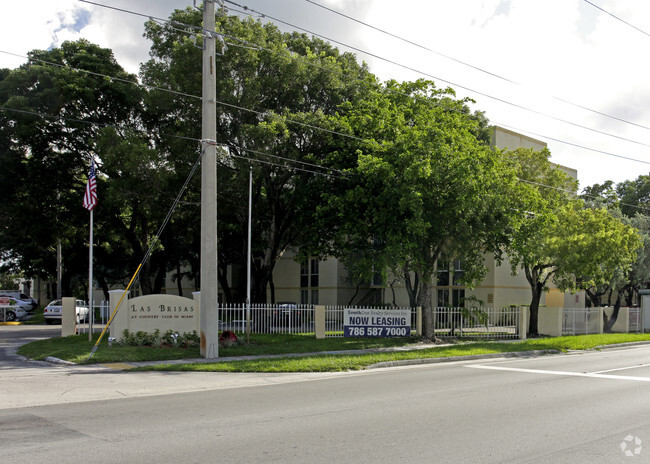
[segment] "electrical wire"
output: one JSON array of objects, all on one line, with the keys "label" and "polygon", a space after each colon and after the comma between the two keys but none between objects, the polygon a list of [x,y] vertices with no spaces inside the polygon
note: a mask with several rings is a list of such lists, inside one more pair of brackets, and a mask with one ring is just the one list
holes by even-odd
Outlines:
[{"label": "electrical wire", "polygon": [[[375,26],[311,0],[304,0],[307,2],[323,9],[377,31],[406,43],[434,54],[438,55],[467,67],[517,86],[525,87],[525,85],[508,78],[482,68],[463,61],[420,44]],[[640,124],[590,108],[560,97],[542,93],[543,95],[581,109],[634,126],[645,129],[650,130],[650,127]]]},{"label": "electrical wire", "polygon": [[[294,170],[327,177],[342,178],[348,180],[350,179],[350,175],[344,171],[338,170],[300,161],[282,157],[235,145],[224,145],[226,146],[244,151],[290,162],[300,163],[314,166],[333,171],[332,173],[325,173],[321,171],[315,171],[293,166],[237,155],[230,153],[231,157],[245,160],[251,162]],[[60,116],[43,114],[38,112],[14,109],[12,108],[0,107],[0,111],[10,111],[37,116],[44,118],[57,119],[104,127],[121,128],[117,126],[103,123],[99,123]],[[159,134],[166,136],[190,141],[201,142],[201,139],[167,134]],[[556,187],[530,181],[526,181],[518,178],[518,181],[534,184],[541,187],[559,190],[563,190]],[[650,211],[650,208],[647,208],[619,202],[618,204],[645,211]],[[128,130],[151,135],[148,131],[132,128],[128,128]],[[592,195],[584,194],[582,196],[589,196],[597,200],[598,197]],[[564,190],[566,193],[575,194],[575,192]],[[644,162],[638,160],[632,161]],[[177,204],[179,200],[174,202]],[[195,168],[191,171],[194,172]]]},{"label": "electrical wire", "polygon": [[237,10],[231,8],[231,11],[235,11],[249,16],[258,15],[257,17],[268,18],[278,22],[337,44],[388,63],[416,73],[438,81],[444,82],[450,85],[513,107],[566,124],[596,133],[644,146],[650,147],[650,144],[645,143],[633,140],[566,120],[498,97],[443,79],[426,72],[378,55],[314,32],[270,15],[239,4],[230,0],[224,0],[225,2],[241,8],[245,8],[245,11]]},{"label": "electrical wire", "polygon": [[[328,37],[322,35],[253,9],[230,0],[223,0],[228,3],[244,9],[244,11],[230,8],[230,10],[253,17],[253,13],[262,18],[269,18],[273,20],[343,46],[356,51],[422,75],[451,85],[522,110],[526,111],[586,130],[632,143],[644,146],[650,147],[650,144],[644,143],[596,129],[556,117],[549,114],[514,103],[443,79],[430,74],[363,50]],[[114,7],[87,0],[78,0],[78,1],[96,6],[110,9],[147,18],[165,23],[190,27],[196,30],[200,30],[207,34],[217,35],[224,37],[233,38],[213,31],[208,31],[197,26],[163,19],[121,8]],[[640,126],[639,127],[650,129],[650,127]]]},{"label": "electrical wire", "polygon": [[[611,134],[557,118],[501,99],[497,100],[524,110],[529,111],[544,116],[572,125],[609,136],[633,143],[646,146],[650,146],[650,144],[647,144]],[[229,0],[225,0],[226,2],[243,8],[247,11],[239,11],[241,13],[252,16],[248,11],[249,10],[262,17],[268,17],[272,19],[285,24],[313,34],[318,36],[317,34],[268,15],[238,4]],[[87,0],[79,0],[79,1],[92,4],[98,6],[116,10],[127,13],[134,14],[152,19],[153,17],[143,14],[119,8],[111,7]],[[557,142],[585,149],[607,155],[610,155],[610,153],[595,149],[593,149],[559,139],[555,138],[548,138]],[[245,111],[255,112],[259,115],[266,115],[267,113],[236,106],[223,102],[217,102],[217,104],[221,104],[225,106],[230,106]],[[156,18],[159,21],[172,23],[179,25],[200,29],[205,32],[209,32],[196,26]],[[330,131],[330,133],[344,136],[362,141],[366,141],[365,140],[346,134],[341,133],[334,131]],[[359,51],[362,53],[367,53],[363,51],[320,35],[323,38]],[[306,124],[297,121],[293,121],[285,118],[285,120],[298,124],[304,125]],[[321,129],[315,126],[306,125],[308,127],[319,130]],[[505,124],[496,123],[497,125],[506,126]],[[627,158],[617,155],[612,155],[621,158]],[[231,39],[234,37],[228,36],[224,36]],[[643,161],[630,159],[634,161],[644,162]],[[487,95],[486,96],[490,98],[496,98]],[[476,93],[483,95],[480,91]],[[459,88],[465,88],[461,86]],[[282,118],[282,116],[276,116]],[[327,129],[322,129],[328,131]]]},{"label": "electrical wire", "polygon": [[619,21],[645,35],[650,37],[649,33],[637,27],[608,11],[588,0],[584,0],[586,3],[603,12]]},{"label": "electrical wire", "polygon": [[[6,111],[40,117],[44,119],[58,119],[60,120],[107,128],[111,128],[145,134],[151,136],[152,134],[146,130],[129,127],[119,126],[111,124],[84,120],[57,115],[51,115],[34,111],[24,110],[6,107],[0,107],[0,111]],[[310,170],[293,166],[282,165],[287,168],[294,169],[314,174],[332,177],[342,177],[335,173],[338,172],[344,176],[348,174],[343,171],[306,162],[278,156],[234,145],[232,145],[233,148],[282,160],[288,162],[317,167],[326,170],[333,171],[330,173]],[[201,142],[202,139],[163,133],[158,133],[155,135],[166,137],[195,142]],[[255,162],[264,162],[254,158],[249,158],[232,155],[232,156],[249,160]],[[269,164],[268,161],[263,164]]]},{"label": "electrical wire", "polygon": [[104,335],[110,326],[119,310],[124,296],[129,290],[130,287],[138,276],[142,267],[150,257],[153,250],[157,245],[163,232],[170,220],[172,215],[180,201],[186,190],[199,165],[204,153],[204,149],[202,149],[183,185],[179,191],[173,203],[155,235],[123,294],[111,315],[89,355],[88,360],[92,357],[96,351]]}]

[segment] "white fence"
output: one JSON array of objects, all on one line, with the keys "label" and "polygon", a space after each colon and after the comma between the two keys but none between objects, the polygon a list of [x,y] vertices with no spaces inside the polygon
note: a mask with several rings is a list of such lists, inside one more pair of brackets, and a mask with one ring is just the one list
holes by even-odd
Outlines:
[{"label": "white fence", "polygon": [[[92,316],[89,311],[87,318],[84,321],[77,325],[77,329],[79,333],[87,333],[90,329],[92,324],[92,332],[101,332],[108,321],[110,317],[110,305],[108,299],[103,301],[94,301]],[[87,305],[86,300],[82,304]]]},{"label": "white fence", "polygon": [[521,309],[518,307],[490,308],[492,307],[474,308],[454,307],[450,308],[444,307],[439,307],[434,309],[434,327],[436,336],[444,337],[506,339],[515,339],[520,337],[519,329]]},{"label": "white fence", "polygon": [[597,334],[602,333],[602,311],[598,308],[565,308],[562,313],[563,317],[562,322],[562,335],[568,335]]},{"label": "white fence", "polygon": [[[605,331],[605,315],[608,322],[611,318],[613,313],[613,307],[600,307],[598,308],[563,308],[559,314],[562,319],[561,330],[560,334],[550,331],[546,334],[551,336],[564,335],[598,334]],[[641,310],[637,307],[621,307],[614,325],[610,330],[616,333],[637,333],[642,332],[641,315]]]},{"label": "white fence", "polygon": [[[251,333],[309,334],[314,332],[314,308],[310,305],[304,305],[282,304],[278,305],[254,304],[250,306],[250,315]],[[219,330],[229,330],[236,333],[245,333],[247,322],[247,308],[245,304],[219,304]]]}]

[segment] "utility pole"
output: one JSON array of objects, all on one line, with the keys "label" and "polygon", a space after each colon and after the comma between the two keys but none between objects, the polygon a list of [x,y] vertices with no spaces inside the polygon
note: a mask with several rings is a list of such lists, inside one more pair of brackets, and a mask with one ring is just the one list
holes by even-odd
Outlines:
[{"label": "utility pole", "polygon": [[203,0],[203,26],[204,32],[202,82],[202,146],[203,154],[201,162],[201,245],[200,268],[200,355],[206,358],[218,358],[218,290],[217,267],[217,194],[216,123],[216,91],[215,46],[215,0]]},{"label": "utility pole", "polygon": [[63,271],[62,264],[62,248],[61,241],[60,237],[57,241],[57,282],[56,295],[56,299],[62,299],[62,275]]}]

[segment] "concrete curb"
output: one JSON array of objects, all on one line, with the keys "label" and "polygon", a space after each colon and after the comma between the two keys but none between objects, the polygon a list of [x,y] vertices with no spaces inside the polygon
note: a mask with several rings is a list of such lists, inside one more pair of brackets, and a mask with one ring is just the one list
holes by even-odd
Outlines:
[{"label": "concrete curb", "polygon": [[432,364],[485,359],[508,358],[520,358],[533,357],[552,354],[562,354],[557,350],[534,350],[532,351],[511,352],[497,353],[493,353],[477,355],[457,356],[437,358],[426,358],[406,360],[392,361],[381,362],[367,367],[366,369],[372,369],[390,367],[396,367],[413,365]]},{"label": "concrete curb", "polygon": [[73,362],[67,361],[54,357],[47,357],[43,360],[45,361],[54,364],[65,365],[72,366],[76,366],[77,364]]}]

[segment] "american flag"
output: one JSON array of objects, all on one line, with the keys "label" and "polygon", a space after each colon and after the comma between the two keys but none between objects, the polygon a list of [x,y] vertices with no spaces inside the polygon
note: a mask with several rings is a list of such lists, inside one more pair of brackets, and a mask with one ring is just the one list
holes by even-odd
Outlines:
[{"label": "american flag", "polygon": [[95,165],[93,159],[91,166],[85,191],[83,202],[83,206],[91,212],[97,203],[97,188],[95,172]]}]

